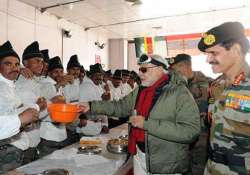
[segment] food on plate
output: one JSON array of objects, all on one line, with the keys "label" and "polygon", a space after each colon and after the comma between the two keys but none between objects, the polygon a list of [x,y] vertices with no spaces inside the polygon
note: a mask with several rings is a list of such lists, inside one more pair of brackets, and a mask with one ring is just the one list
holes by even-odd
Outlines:
[{"label": "food on plate", "polygon": [[80,144],[88,145],[92,145],[101,144],[102,142],[99,138],[95,138],[91,139],[85,138],[87,139],[82,138],[80,141]]}]

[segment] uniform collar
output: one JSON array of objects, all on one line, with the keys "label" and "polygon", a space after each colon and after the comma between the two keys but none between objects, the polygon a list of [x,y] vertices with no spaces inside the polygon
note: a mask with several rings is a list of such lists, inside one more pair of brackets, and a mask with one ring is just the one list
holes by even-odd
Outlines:
[{"label": "uniform collar", "polygon": [[57,82],[49,76],[47,76],[43,81],[54,84],[54,85],[58,83]]},{"label": "uniform collar", "polygon": [[6,79],[0,72],[0,81],[7,83],[10,87],[15,87],[14,81],[12,80]]}]

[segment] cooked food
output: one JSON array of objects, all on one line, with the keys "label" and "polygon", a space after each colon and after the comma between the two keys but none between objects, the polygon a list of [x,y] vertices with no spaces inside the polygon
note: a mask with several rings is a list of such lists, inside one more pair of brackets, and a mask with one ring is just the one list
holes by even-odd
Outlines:
[{"label": "cooked food", "polygon": [[126,139],[112,139],[108,141],[108,144],[115,145],[128,145],[128,140]]},{"label": "cooked food", "polygon": [[103,142],[99,139],[97,138],[92,140],[86,139],[87,140],[82,139],[80,140],[80,144],[83,144],[86,145],[84,144],[89,145],[93,145],[100,144]]}]

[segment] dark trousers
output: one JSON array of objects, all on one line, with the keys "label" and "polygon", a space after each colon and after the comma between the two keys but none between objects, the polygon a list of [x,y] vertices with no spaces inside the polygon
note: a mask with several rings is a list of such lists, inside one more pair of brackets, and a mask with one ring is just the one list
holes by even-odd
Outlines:
[{"label": "dark trousers", "polygon": [[37,148],[38,148],[39,152],[39,158],[43,157],[49,154],[50,154],[55,151],[61,149],[66,146],[68,145],[68,141],[66,138],[64,141],[58,142],[47,140],[41,138],[41,142],[39,144]]},{"label": "dark trousers", "polygon": [[208,138],[207,140],[208,134],[208,133],[204,131],[202,131],[198,139],[193,143],[190,145],[191,163],[191,170],[193,175],[199,175],[203,174],[206,164],[208,157],[207,150]]},{"label": "dark trousers", "polygon": [[23,150],[24,154],[23,163],[22,163],[23,165],[29,163],[38,159],[39,157],[39,152],[37,148],[30,148],[28,149],[24,151]]},{"label": "dark trousers", "polygon": [[14,146],[8,144],[0,147],[0,174],[5,174],[3,173],[11,170],[17,168],[22,165],[23,161],[24,155],[23,151]]}]

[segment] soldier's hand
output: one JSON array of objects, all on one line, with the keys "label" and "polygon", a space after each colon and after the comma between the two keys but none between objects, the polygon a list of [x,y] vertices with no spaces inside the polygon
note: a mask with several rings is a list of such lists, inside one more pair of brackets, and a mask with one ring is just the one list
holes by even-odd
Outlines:
[{"label": "soldier's hand", "polygon": [[44,97],[40,97],[40,99],[39,97],[36,103],[38,106],[39,104],[40,111],[41,111],[47,108],[47,103],[45,98]]},{"label": "soldier's hand", "polygon": [[26,79],[30,79],[33,78],[33,72],[27,68],[21,68],[20,70],[20,74],[24,76]]},{"label": "soldier's hand", "polygon": [[133,127],[135,127],[143,129],[144,127],[144,122],[145,118],[143,116],[137,115],[139,116],[131,116],[129,120],[131,123]]},{"label": "soldier's hand", "polygon": [[79,104],[80,112],[84,112],[85,113],[89,111],[90,110],[90,106],[88,102],[82,102],[80,103]]},{"label": "soldier's hand", "polygon": [[21,113],[19,115],[20,120],[22,125],[24,125],[37,121],[39,118],[39,113],[36,109],[32,108],[29,108],[27,109]]}]

